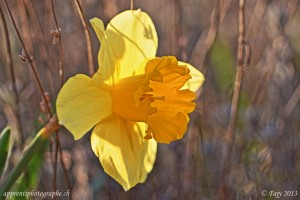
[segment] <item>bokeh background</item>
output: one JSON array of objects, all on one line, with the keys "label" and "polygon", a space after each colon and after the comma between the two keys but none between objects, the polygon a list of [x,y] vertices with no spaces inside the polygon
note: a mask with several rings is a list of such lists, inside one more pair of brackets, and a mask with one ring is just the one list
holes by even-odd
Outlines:
[{"label": "bokeh background", "polygon": [[[160,144],[155,165],[146,182],[137,186],[126,192],[112,179],[105,174],[97,158],[92,151],[90,145],[90,134],[86,134],[81,140],[75,141],[70,133],[62,127],[59,132],[63,157],[73,188],[72,199],[151,199],[155,200],[192,199],[218,199],[222,168],[224,162],[226,145],[225,134],[227,128],[235,78],[238,29],[238,0],[135,0],[134,7],[147,11],[152,18],[157,29],[159,40],[158,56],[167,55],[175,55],[180,60],[187,61],[199,69],[207,79],[198,94],[196,110],[192,113],[188,131],[184,138],[169,145]],[[260,191],[298,191],[298,197],[284,197],[280,199],[300,199],[300,107],[298,102],[300,97],[299,75],[300,67],[300,2],[296,0],[246,0],[245,9],[245,42],[251,50],[251,58],[249,64],[245,66],[236,125],[233,149],[230,162],[231,165],[225,185],[228,191],[227,199],[274,199],[274,197],[263,197]],[[9,166],[13,166],[19,160],[24,147],[47,121],[47,117],[40,107],[41,97],[29,65],[18,58],[22,53],[22,47],[10,20],[2,0],[0,6],[8,29],[14,76],[8,64],[8,51],[5,43],[4,24],[1,20],[0,29],[0,130],[9,125],[13,130],[13,146],[9,160]],[[50,32],[56,28],[50,0],[9,0],[8,4],[26,47],[32,56],[43,86],[47,92],[53,109],[60,86],[59,67],[60,56],[59,41],[53,44],[53,36]],[[54,0],[54,7],[58,24],[61,29],[61,39],[63,47],[64,75],[65,79],[79,73],[89,74],[87,47],[83,26],[74,0],[61,1]],[[15,185],[12,191],[53,191],[53,165],[51,159],[52,155],[48,146],[30,164],[29,168]],[[85,20],[95,17],[102,18],[105,24],[119,12],[130,9],[131,0],[80,0]],[[91,35],[94,69],[97,69],[97,54],[100,45],[89,23],[87,24]],[[58,159],[57,180],[57,190],[66,191],[67,187],[60,159]],[[7,168],[4,177],[11,171]],[[16,91],[12,87],[15,81]]]}]

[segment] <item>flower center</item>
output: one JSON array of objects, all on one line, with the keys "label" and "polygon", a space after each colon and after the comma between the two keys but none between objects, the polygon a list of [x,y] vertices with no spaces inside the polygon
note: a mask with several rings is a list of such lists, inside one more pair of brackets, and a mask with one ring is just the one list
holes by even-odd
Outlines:
[{"label": "flower center", "polygon": [[145,75],[137,75],[139,76],[134,76],[122,79],[115,85],[114,85],[112,90],[113,112],[125,120],[132,121],[142,122],[146,122],[149,115],[154,113],[158,110],[150,106],[152,102],[161,97],[155,97],[150,93],[153,89],[149,87],[149,81]]},{"label": "flower center", "polygon": [[150,101],[153,102],[156,100],[163,100],[164,101],[165,100],[165,96],[159,96],[155,97],[151,94],[143,94],[140,98],[139,100],[141,101],[145,99],[145,98],[149,98]]},{"label": "flower center", "polygon": [[195,103],[191,102],[194,100],[195,96],[194,92],[187,90],[179,90],[191,77],[187,66],[179,66],[175,57],[162,57],[148,61],[145,68],[145,74],[124,78],[119,81],[111,90],[113,107],[113,112],[125,120],[140,122],[146,122],[148,125],[145,138],[148,139],[153,138],[159,142],[168,143],[173,140],[181,138],[186,130],[189,119],[188,114],[193,111],[195,107]]}]

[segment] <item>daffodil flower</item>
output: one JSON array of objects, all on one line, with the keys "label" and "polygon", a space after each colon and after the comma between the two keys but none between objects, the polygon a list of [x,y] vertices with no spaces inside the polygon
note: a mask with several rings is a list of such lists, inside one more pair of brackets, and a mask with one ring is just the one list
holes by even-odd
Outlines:
[{"label": "daffodil flower", "polygon": [[195,92],[200,86],[204,80],[203,75],[189,64],[177,61],[176,57],[168,56],[159,58],[155,57],[158,44],[157,34],[151,18],[146,13],[139,10],[129,10],[121,13],[112,19],[105,30],[102,20],[95,18],[91,19],[91,23],[101,44],[98,56],[99,70],[91,77],[80,74],[69,79],[62,88],[57,99],[57,112],[59,123],[65,126],[73,135],[77,141],[92,128],[91,141],[92,149],[98,157],[105,171],[127,190],[136,185],[145,181],[148,173],[152,170],[156,156],[157,142],[166,143],[182,138],[187,129],[189,118],[188,114],[194,110],[195,106]]}]

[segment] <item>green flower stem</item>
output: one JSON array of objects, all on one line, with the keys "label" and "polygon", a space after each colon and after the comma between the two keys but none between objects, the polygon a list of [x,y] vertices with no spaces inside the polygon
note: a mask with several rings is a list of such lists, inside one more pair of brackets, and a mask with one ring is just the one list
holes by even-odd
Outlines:
[{"label": "green flower stem", "polygon": [[2,173],[4,169],[6,162],[8,154],[10,138],[11,131],[12,130],[8,127],[2,130],[0,137],[0,162],[0,181],[1,179]]},{"label": "green flower stem", "polygon": [[37,135],[33,140],[29,147],[25,150],[21,159],[9,175],[4,183],[0,187],[0,200],[6,199],[5,198],[4,193],[8,191],[13,185],[19,177],[26,169],[28,165],[32,159],[36,154],[38,152],[46,145],[47,141],[47,135],[45,135],[45,128],[43,128]]}]

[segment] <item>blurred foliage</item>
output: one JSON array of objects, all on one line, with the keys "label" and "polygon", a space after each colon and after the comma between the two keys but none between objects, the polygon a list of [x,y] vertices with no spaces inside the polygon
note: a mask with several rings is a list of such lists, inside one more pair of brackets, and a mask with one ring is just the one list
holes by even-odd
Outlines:
[{"label": "blurred foliage", "polygon": [[[47,138],[43,134],[43,129],[40,130],[32,140],[28,146],[24,150],[24,151],[15,165],[10,171],[9,169],[9,174],[1,181],[0,194],[0,199],[5,198],[4,193],[11,190],[15,192],[32,191],[36,186],[39,176],[39,171],[42,161],[44,150],[47,145]],[[24,199],[28,197],[24,196],[17,196],[13,198],[20,199]]]},{"label": "blurred foliage", "polygon": [[[197,109],[192,113],[189,129],[183,140],[174,142],[170,145],[159,145],[156,163],[146,182],[138,185],[126,193],[120,186],[104,173],[98,160],[91,150],[88,134],[78,141],[74,141],[73,137],[63,127],[59,132],[62,144],[63,155],[73,188],[73,199],[162,199],[166,200],[181,199],[191,200],[198,199],[216,199],[220,178],[220,173],[225,153],[225,136],[229,115],[235,75],[236,57],[238,0],[217,1],[201,0],[147,1],[134,1],[134,7],[143,9],[152,17],[158,31],[159,41],[158,55],[176,55],[178,59],[189,62],[201,70],[206,75],[206,81],[197,99]],[[299,92],[300,64],[300,2],[296,0],[285,1],[279,0],[266,1],[256,0],[247,0],[246,5],[246,41],[251,48],[251,60],[245,71],[240,99],[234,146],[232,154],[231,168],[227,185],[232,194],[231,199],[275,199],[269,196],[265,197],[261,195],[261,191],[298,191],[298,197],[290,197],[285,199],[299,199],[300,191],[300,151],[299,147],[300,119]],[[11,128],[12,152],[8,160],[8,170],[3,174],[6,178],[22,155],[24,144],[21,140],[20,133],[30,142],[31,134],[37,130],[33,123],[38,119],[44,125],[48,119],[38,107],[41,100],[29,67],[17,59],[21,51],[21,46],[11,25],[8,15],[4,12],[11,44],[17,94],[13,91],[11,74],[7,61],[7,49],[1,44],[0,54],[0,130],[8,124]],[[55,28],[50,1],[12,0],[8,2],[26,46],[33,57],[43,85],[51,98],[51,103],[55,105],[55,99],[60,88],[59,73],[59,54],[58,45],[52,45],[53,36],[49,32]],[[87,51],[83,28],[74,1],[56,1],[55,6],[58,23],[62,30],[62,39],[64,52],[65,78],[80,73],[88,74]],[[45,153],[41,150],[31,162],[25,173],[18,181],[13,190],[29,190],[36,187],[36,191],[53,191],[53,170],[52,155],[46,146]],[[130,1],[104,0],[86,0],[81,2],[86,19],[94,17],[102,18],[106,24],[117,13],[130,8]],[[95,69],[99,45],[96,36],[88,23],[91,34]],[[62,168],[57,168],[58,181],[57,186],[60,191],[67,191]],[[5,38],[1,23],[0,36],[0,43],[4,44]],[[3,11],[5,7],[1,1],[0,5]],[[217,15],[213,15],[215,8]],[[19,97],[17,103],[15,95]]]},{"label": "blurred foliage", "polygon": [[0,134],[0,161],[1,159],[0,166],[0,180],[5,167],[8,155],[10,139],[11,130],[8,126],[7,128],[3,129]]},{"label": "blurred foliage", "polygon": [[235,72],[234,56],[231,51],[230,46],[227,41],[222,41],[221,39],[217,39],[214,44],[211,50],[211,54],[210,58],[211,62],[214,72],[214,74],[216,78],[217,88],[226,93],[230,91],[234,84]]},{"label": "blurred foliage", "polygon": [[[34,153],[32,153],[33,158],[32,156],[31,160],[27,163],[26,169],[24,172],[16,182],[12,188],[11,191],[19,192],[35,190],[40,180],[42,163],[43,161],[43,156],[45,152],[47,146],[47,142],[43,141],[39,148],[38,147]],[[26,195],[21,197],[15,197],[16,200],[27,199]]]}]

